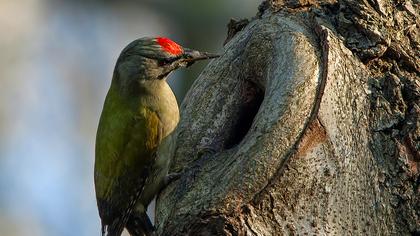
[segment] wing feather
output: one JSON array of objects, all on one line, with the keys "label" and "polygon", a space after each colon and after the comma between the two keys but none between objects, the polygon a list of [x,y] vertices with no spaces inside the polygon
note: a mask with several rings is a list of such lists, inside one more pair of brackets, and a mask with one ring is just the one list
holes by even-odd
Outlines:
[{"label": "wing feather", "polygon": [[157,113],[149,108],[140,104],[134,106],[123,101],[110,90],[107,96],[97,132],[95,156],[95,187],[98,203],[99,212],[102,220],[105,224],[111,224],[112,220],[121,216],[121,214],[125,213],[139,191],[147,176],[148,168],[155,158],[155,153],[162,137],[162,124]]}]

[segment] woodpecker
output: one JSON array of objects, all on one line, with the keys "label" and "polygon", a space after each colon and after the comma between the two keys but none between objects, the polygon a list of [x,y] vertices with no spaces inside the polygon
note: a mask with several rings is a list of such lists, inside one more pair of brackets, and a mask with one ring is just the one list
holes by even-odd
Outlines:
[{"label": "woodpecker", "polygon": [[147,207],[156,194],[164,187],[169,178],[167,172],[170,157],[156,154],[158,147],[175,128],[179,120],[179,111],[176,99],[166,80],[171,71],[181,67],[186,67],[199,60],[215,58],[217,55],[184,48],[167,38],[159,37],[154,38],[146,37],[133,41],[123,49],[116,63],[110,88],[106,96],[97,131],[95,151],[94,181],[98,208],[102,226],[102,235],[113,236],[120,236],[125,227],[131,235],[153,235],[154,227],[146,213]]}]

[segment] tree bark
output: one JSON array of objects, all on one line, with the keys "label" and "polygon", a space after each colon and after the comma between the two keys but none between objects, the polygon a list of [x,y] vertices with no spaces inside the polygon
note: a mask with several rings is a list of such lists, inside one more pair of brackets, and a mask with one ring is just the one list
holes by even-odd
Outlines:
[{"label": "tree bark", "polygon": [[231,22],[228,40],[222,56],[210,63],[195,82],[181,105],[181,122],[171,138],[174,145],[168,151],[172,157],[171,172],[183,172],[182,177],[167,187],[159,197],[156,210],[158,235],[414,235],[420,234],[419,209],[420,128],[419,35],[418,5],[409,0],[402,2],[387,0],[291,0],[277,1],[263,2],[256,17],[248,21]]}]

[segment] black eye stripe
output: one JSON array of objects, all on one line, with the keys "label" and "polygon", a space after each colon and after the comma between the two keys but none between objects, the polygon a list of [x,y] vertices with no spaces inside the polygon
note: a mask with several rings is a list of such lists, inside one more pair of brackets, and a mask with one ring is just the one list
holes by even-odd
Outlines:
[{"label": "black eye stripe", "polygon": [[181,58],[179,57],[173,57],[169,58],[161,58],[157,59],[160,65],[165,65],[170,64],[175,61]]}]

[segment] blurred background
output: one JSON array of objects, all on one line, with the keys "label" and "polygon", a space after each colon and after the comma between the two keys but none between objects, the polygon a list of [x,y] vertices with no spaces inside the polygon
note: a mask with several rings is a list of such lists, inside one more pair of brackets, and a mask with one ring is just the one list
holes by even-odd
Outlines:
[{"label": "blurred background", "polygon": [[[144,36],[166,36],[187,47],[213,52],[221,52],[226,33],[226,25],[231,17],[239,19],[254,16],[261,0],[145,0],[141,1],[71,0],[0,0],[0,208],[0,235],[13,236],[17,235],[48,236],[100,235],[100,221],[97,213],[93,181],[94,146],[97,124],[105,95],[110,84],[114,64],[122,48],[134,39]],[[202,62],[192,67],[178,71],[171,76],[170,83],[180,102],[191,84],[206,64]]]}]

